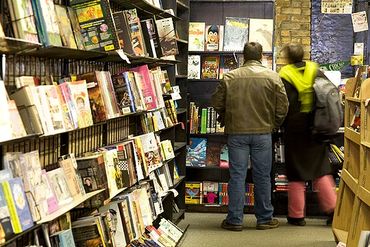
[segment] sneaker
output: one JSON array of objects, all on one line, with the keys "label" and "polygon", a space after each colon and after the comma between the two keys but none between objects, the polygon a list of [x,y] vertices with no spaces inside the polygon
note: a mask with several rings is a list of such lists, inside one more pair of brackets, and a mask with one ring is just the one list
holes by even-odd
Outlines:
[{"label": "sneaker", "polygon": [[273,219],[269,221],[264,223],[257,224],[256,229],[259,230],[265,230],[269,229],[278,228],[279,226],[279,221],[277,219]]},{"label": "sneaker", "polygon": [[304,218],[297,218],[287,217],[287,220],[288,224],[299,226],[305,226],[306,224],[306,222]]},{"label": "sneaker", "polygon": [[227,230],[234,231],[242,231],[243,226],[241,225],[237,225],[228,223],[226,220],[227,219],[223,220],[222,224],[221,225],[222,228]]}]

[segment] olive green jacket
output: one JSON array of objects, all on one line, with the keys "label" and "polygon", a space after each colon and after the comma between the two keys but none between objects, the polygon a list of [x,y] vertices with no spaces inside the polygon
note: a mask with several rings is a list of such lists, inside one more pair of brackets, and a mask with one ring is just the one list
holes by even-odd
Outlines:
[{"label": "olive green jacket", "polygon": [[262,65],[259,61],[249,60],[242,67],[234,70],[224,75],[224,78],[220,82],[212,96],[212,104],[219,116],[219,121],[225,125],[225,133],[230,134],[245,134],[270,133],[273,129],[278,127],[282,124],[287,113],[289,104],[284,86],[278,74]]}]

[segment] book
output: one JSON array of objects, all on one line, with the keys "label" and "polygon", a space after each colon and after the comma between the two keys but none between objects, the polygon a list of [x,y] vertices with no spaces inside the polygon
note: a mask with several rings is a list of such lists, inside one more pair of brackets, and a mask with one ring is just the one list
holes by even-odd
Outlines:
[{"label": "book", "polygon": [[106,189],[105,190],[92,198],[89,203],[91,207],[97,207],[103,205],[104,201],[109,198],[109,191],[107,190],[108,186],[108,179],[106,173],[106,168],[104,159],[103,154],[97,154],[93,155],[90,155],[86,157],[80,157],[76,158],[77,165],[77,169],[78,173],[81,178],[84,189],[86,193],[87,193],[102,189]]},{"label": "book", "polygon": [[190,143],[187,149],[186,166],[203,167],[207,166],[206,165],[206,159],[207,139],[205,138],[192,138],[194,137],[190,138]]},{"label": "book", "polygon": [[158,58],[162,56],[161,45],[160,47],[160,42],[156,28],[155,24],[153,19],[147,19],[141,21],[141,25],[145,43],[148,52],[150,57]]},{"label": "book", "polygon": [[146,109],[146,107],[143,95],[141,90],[137,82],[136,81],[137,75],[135,75],[136,72],[131,71],[128,71],[124,72],[125,79],[130,85],[131,90],[134,101],[135,111],[142,111]]},{"label": "book", "polygon": [[206,158],[206,166],[219,166],[220,162],[220,154],[222,145],[220,142],[212,141],[209,140],[207,143]]},{"label": "book", "polygon": [[172,144],[170,140],[165,140],[160,142],[162,153],[163,154],[162,156],[165,161],[174,158],[175,156]]},{"label": "book", "polygon": [[56,15],[55,11],[54,2],[49,0],[31,0],[32,4],[32,8],[34,11],[37,28],[39,39],[42,44],[46,46],[62,46],[62,42],[60,32]]},{"label": "book", "polygon": [[202,183],[200,182],[186,182],[185,185],[185,203],[188,204],[201,204],[202,202]]},{"label": "book", "polygon": [[237,61],[235,56],[233,55],[223,55],[225,56],[221,56],[220,66],[220,70],[219,75],[220,79],[223,79],[224,74],[225,74],[239,67],[238,65],[238,61]]},{"label": "book", "polygon": [[81,128],[87,127],[93,125],[93,121],[92,116],[88,94],[87,88],[85,80],[82,80],[78,81],[68,82],[69,90],[70,88],[71,99],[77,114],[76,113],[77,119],[78,127]]},{"label": "book", "polygon": [[116,32],[120,48],[121,49],[125,52],[131,55],[135,55],[135,51],[134,51],[132,42],[131,41],[129,25],[125,15],[124,11],[121,11],[113,13],[113,17],[116,29]]},{"label": "book", "polygon": [[73,201],[73,199],[71,196],[70,191],[67,184],[66,178],[64,172],[62,168],[58,168],[47,172],[47,176],[49,180],[49,182],[56,197],[58,201],[58,206],[61,207]]},{"label": "book", "polygon": [[250,183],[246,183],[245,198],[245,205],[250,206],[254,206],[254,184]]},{"label": "book", "polygon": [[218,165],[222,168],[228,168],[229,166],[229,157],[228,148],[227,144],[226,144],[222,146],[220,154],[220,165]]},{"label": "book", "polygon": [[67,5],[68,16],[71,24],[72,30],[74,35],[77,48],[81,50],[85,50],[84,42],[83,37],[81,32],[81,28],[79,24],[76,11],[72,8],[68,6]]},{"label": "book", "polygon": [[[130,141],[120,144],[117,145],[118,168],[121,173],[122,179],[123,187],[129,187],[136,183],[137,181],[137,176],[136,171],[137,166],[135,154],[134,142],[133,141]],[[141,170],[141,167],[138,169]]]},{"label": "book", "polygon": [[11,131],[12,138],[19,138],[27,135],[26,131],[23,124],[21,117],[18,111],[18,109],[14,100],[8,100],[9,119],[10,123]]},{"label": "book", "polygon": [[72,230],[70,229],[66,230],[62,230],[64,231],[57,232],[50,236],[52,238],[56,238],[56,243],[58,247],[74,247],[76,246],[75,243],[73,236]]},{"label": "book", "polygon": [[14,233],[12,226],[9,210],[4,193],[3,188],[4,187],[0,186],[0,243],[5,243],[5,241],[11,237]]},{"label": "book", "polygon": [[129,201],[129,200],[128,196],[125,196],[119,204],[122,218],[123,228],[125,232],[126,242],[127,243],[131,242],[135,237],[134,228],[132,221],[132,218],[130,214]]},{"label": "book", "polygon": [[90,217],[83,218],[72,222],[72,230],[73,236],[76,246],[99,246],[106,247],[105,243],[103,233],[100,216],[88,216]]},{"label": "book", "polygon": [[207,132],[207,128],[208,114],[208,110],[207,108],[203,108],[202,110],[201,108],[201,118],[200,133],[202,134],[206,134]]},{"label": "book", "polygon": [[153,132],[139,136],[136,138],[140,138],[142,144],[144,155],[144,159],[145,163],[148,168],[149,173],[154,170],[161,166],[162,166],[162,161],[160,153],[160,150],[158,146],[156,138]]},{"label": "book", "polygon": [[133,112],[135,112],[135,107],[134,100],[130,85],[129,80],[127,77],[127,74],[120,74],[112,76],[112,80],[114,88],[114,90],[116,94],[117,102],[122,114],[127,114]]},{"label": "book", "polygon": [[248,18],[232,17],[226,17],[225,22],[224,44],[224,51],[242,51],[244,48],[245,43],[248,42],[248,36],[249,20]]},{"label": "book", "polygon": [[361,111],[360,107],[356,105],[354,109],[353,117],[352,118],[350,123],[350,127],[356,131],[356,132],[360,132],[361,122]]},{"label": "book", "polygon": [[218,79],[219,77],[219,72],[220,56],[204,56],[202,62],[202,79]]},{"label": "book", "polygon": [[45,217],[47,215],[51,214],[56,211],[59,207],[58,205],[58,201],[53,191],[48,178],[46,170],[43,169],[42,172],[41,176],[42,186],[42,190],[41,190],[44,196],[44,200],[43,201],[39,201],[38,204],[42,206],[40,206],[41,210],[40,215],[41,213],[41,218]]},{"label": "book", "polygon": [[11,20],[12,25],[15,36],[15,38],[23,39],[32,42],[38,43],[39,41],[38,34],[34,17],[34,13],[32,7],[31,0],[8,0],[8,4]]},{"label": "book", "polygon": [[34,225],[33,221],[29,207],[28,202],[25,195],[23,185],[21,178],[12,178],[11,180],[5,181],[1,183],[7,205],[9,210],[11,222],[14,233],[20,233],[30,228]]},{"label": "book", "polygon": [[228,205],[228,183],[219,183],[219,187],[218,185],[219,191],[219,204],[222,205]]},{"label": "book", "polygon": [[208,51],[217,51],[222,50],[221,46],[224,44],[219,42],[221,41],[220,37],[222,32],[223,34],[223,26],[219,25],[207,25],[205,28],[206,31],[205,32],[206,37],[205,42],[205,50]]},{"label": "book", "polygon": [[205,41],[205,23],[203,22],[189,22],[189,29],[188,46],[188,50],[191,51],[204,51]]},{"label": "book", "polygon": [[157,18],[156,23],[161,50],[162,55],[165,56],[177,55],[178,53],[177,41],[176,36],[173,20],[172,18],[165,18],[163,19],[158,19]]},{"label": "book", "polygon": [[62,156],[58,158],[58,163],[61,168],[62,168],[65,175],[66,181],[71,195],[74,199],[82,196],[85,195],[85,190],[80,176],[78,172],[78,167],[74,154],[68,154]]},{"label": "book", "polygon": [[273,45],[272,40],[273,42],[273,33],[274,27],[273,20],[271,19],[255,19],[251,18],[249,21],[249,35],[248,42],[257,42],[261,44],[264,52],[272,52]]},{"label": "book", "polygon": [[147,53],[144,40],[143,37],[140,20],[137,13],[136,9],[130,9],[124,11],[126,18],[126,20],[128,25],[128,29],[130,34],[131,42],[134,52],[135,56],[146,56]]},{"label": "book", "polygon": [[72,100],[72,96],[70,88],[68,82],[66,82],[58,85],[59,89],[60,92],[63,99],[61,99],[61,103],[62,107],[67,108],[63,111],[68,111],[64,114],[68,113],[68,116],[71,122],[70,124],[71,124],[72,129],[74,129],[78,128],[78,119],[76,107],[73,102]]},{"label": "book", "polygon": [[200,79],[201,77],[201,56],[199,55],[189,55],[188,58],[188,79]]},{"label": "book", "polygon": [[203,181],[202,188],[202,203],[207,204],[218,204],[218,197],[219,190],[218,186],[219,186],[218,182],[215,182]]},{"label": "book", "polygon": [[111,13],[110,5],[108,0],[98,0],[94,1],[84,0],[71,0],[70,5],[76,12],[77,16],[81,29],[81,33],[83,37],[84,45],[86,50],[108,51],[115,50],[119,48],[118,40],[116,34],[113,19]]},{"label": "book", "polygon": [[55,11],[61,36],[63,45],[66,47],[70,48],[77,49],[77,46],[73,31],[72,30],[71,22],[67,12],[67,8],[60,5],[55,5]]}]

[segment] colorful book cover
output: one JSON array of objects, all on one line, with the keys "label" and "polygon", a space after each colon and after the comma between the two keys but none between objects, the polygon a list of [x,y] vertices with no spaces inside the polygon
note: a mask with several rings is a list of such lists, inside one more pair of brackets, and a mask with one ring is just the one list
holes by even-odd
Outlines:
[{"label": "colorful book cover", "polygon": [[92,116],[88,94],[87,88],[85,80],[79,80],[81,81],[68,82],[68,85],[70,89],[71,98],[75,109],[76,111],[78,127],[80,128],[84,128],[93,125],[93,121]]},{"label": "colorful book cover", "polygon": [[206,165],[206,159],[207,139],[205,138],[190,138],[190,144],[187,149],[187,153],[186,164],[188,166],[201,167],[205,167]]},{"label": "colorful book cover", "polygon": [[189,29],[188,46],[188,50],[191,51],[204,51],[205,41],[205,23],[203,22],[189,22]]},{"label": "colorful book cover", "polygon": [[163,18],[165,19],[160,19],[156,20],[157,32],[158,30],[158,36],[160,41],[160,45],[163,57],[164,56],[178,55],[178,52],[177,42],[176,35],[173,20],[172,18]]},{"label": "colorful book cover", "polygon": [[[134,153],[135,161],[137,166],[141,166],[141,169],[136,169],[142,171],[144,177],[146,177],[149,175],[148,168],[148,167],[145,161],[145,155],[143,149],[143,145],[141,139],[137,137],[136,137],[132,140],[134,140]],[[140,180],[140,178],[137,179]]]},{"label": "colorful book cover", "polygon": [[112,80],[114,88],[116,95],[118,105],[121,110],[122,114],[127,114],[135,111],[133,95],[132,94],[128,77],[126,81],[126,78],[127,74],[120,74],[112,76]]},{"label": "colorful book cover", "polygon": [[136,167],[136,163],[134,153],[134,144],[132,141],[128,142],[117,145],[118,168],[122,175],[122,179],[123,187],[129,187],[136,183],[137,182]]},{"label": "colorful book cover", "polygon": [[72,130],[77,128],[79,126],[75,126],[73,122],[72,115],[70,111],[69,107],[64,96],[61,88],[60,85],[59,86],[55,86],[59,99],[60,105],[62,111],[64,124],[66,130]]},{"label": "colorful book cover", "polygon": [[93,1],[85,0],[71,0],[70,3],[71,7],[76,10],[77,17],[81,28],[81,33],[83,37],[85,49],[87,50],[91,50],[108,51],[115,50],[119,48],[118,40],[116,34],[113,19],[111,13],[110,5],[108,0],[97,0]]},{"label": "colorful book cover", "polygon": [[221,78],[219,79],[223,79],[224,74],[225,74],[239,67],[238,63],[237,58],[232,55],[223,55],[225,56],[221,56],[220,73],[219,77]]},{"label": "colorful book cover", "polygon": [[212,141],[208,141],[207,145],[206,156],[206,166],[219,166],[220,162],[220,155],[222,144],[219,142]]},{"label": "colorful book cover", "polygon": [[52,123],[52,130],[56,132],[65,131],[64,120],[64,114],[63,110],[61,106],[60,98],[58,93],[57,86],[51,85],[46,85],[44,86],[38,86],[38,88],[44,87],[44,92],[47,100],[48,106],[48,110],[49,110]]},{"label": "colorful book cover", "polygon": [[224,51],[242,51],[244,48],[245,43],[248,42],[248,34],[249,20],[248,18],[232,17],[226,17],[225,23],[224,44]]},{"label": "colorful book cover", "polygon": [[5,240],[10,239],[8,238],[14,234],[14,232],[12,226],[9,210],[9,209],[7,205],[6,200],[2,186],[0,186],[0,220],[1,230],[0,232],[2,233],[0,237],[0,242],[4,244]]},{"label": "colorful book cover", "polygon": [[92,116],[94,123],[96,123],[107,120],[108,119],[106,107],[103,98],[101,87],[99,83],[98,84],[97,74],[96,76],[97,71],[96,71],[94,72],[93,72],[81,75],[78,76],[78,79],[86,80],[86,82],[90,104]]},{"label": "colorful book cover", "polygon": [[55,5],[55,11],[59,26],[59,28],[62,40],[64,46],[70,48],[77,49],[77,47],[73,31],[72,32],[71,22],[68,15],[66,7],[59,5]]},{"label": "colorful book cover", "polygon": [[76,44],[78,49],[83,50],[85,50],[84,42],[83,37],[81,32],[81,28],[79,23],[78,20],[76,12],[74,9],[68,6],[67,7],[68,15],[71,25],[73,33],[75,38]]},{"label": "colorful book cover", "polygon": [[201,56],[199,55],[189,55],[188,58],[188,79],[200,79],[201,77]]},{"label": "colorful book cover", "polygon": [[127,79],[130,85],[130,89],[131,88],[134,100],[135,108],[136,111],[141,111],[146,110],[146,107],[144,99],[140,86],[136,81],[137,75],[134,75],[138,73],[131,71],[126,71],[125,73],[124,71],[125,79]]},{"label": "colorful book cover", "polygon": [[162,152],[164,157],[164,160],[169,160],[175,157],[175,156],[172,144],[170,140],[163,140],[165,141],[161,141],[160,145],[161,145]]},{"label": "colorful book cover", "polygon": [[17,38],[27,40],[33,42],[39,42],[37,30],[34,17],[35,17],[32,8],[31,0],[8,0],[8,5],[10,12],[11,20],[16,39]]},{"label": "colorful book cover", "polygon": [[220,56],[205,56],[203,57],[202,66],[202,79],[218,79],[219,77],[219,72]]},{"label": "colorful book cover", "polygon": [[250,183],[246,183],[245,198],[245,205],[250,206],[254,206],[254,184]]},{"label": "colorful book cover", "polygon": [[273,44],[273,30],[274,28],[273,19],[250,19],[249,26],[249,37],[248,42],[257,42],[261,44],[264,52],[272,52]]},{"label": "colorful book cover", "polygon": [[161,166],[162,166],[162,159],[160,154],[160,150],[158,146],[156,138],[153,132],[150,133],[138,136],[142,142],[143,150],[145,157],[144,159],[146,164],[148,168],[149,173],[154,170]]},{"label": "colorful book cover", "polygon": [[141,25],[136,9],[129,9],[131,10],[126,10],[124,11],[128,25],[129,32],[130,34],[131,42],[134,52],[136,56],[146,56],[146,49],[142,32]]},{"label": "colorful book cover", "polygon": [[208,51],[218,51],[220,50],[220,46],[222,46],[222,43],[220,43],[221,39],[220,40],[221,33],[223,30],[220,25],[207,25],[206,27],[206,31],[205,36],[206,34],[205,50]]},{"label": "colorful book cover", "polygon": [[14,233],[19,233],[28,229],[33,226],[33,221],[27,200],[24,191],[23,184],[21,178],[14,178],[7,181],[2,182],[2,186],[4,194],[8,207],[10,215],[12,226]]},{"label": "colorful book cover", "polygon": [[223,168],[229,168],[229,156],[228,147],[226,144],[222,146],[220,154],[220,167]]},{"label": "colorful book cover", "polygon": [[135,79],[137,80],[135,80],[137,84],[141,90],[143,95],[146,107],[146,110],[152,110],[157,108],[157,96],[155,93],[155,91],[153,83],[148,66],[149,65],[143,65],[138,67],[132,68],[129,70],[136,72],[137,77]]},{"label": "colorful book cover", "polygon": [[185,185],[185,203],[188,204],[201,204],[202,202],[202,183],[200,182],[186,182]]},{"label": "colorful book cover", "polygon": [[204,181],[202,185],[202,203],[205,204],[218,204],[219,190],[218,186],[219,186],[218,182],[214,182]]},{"label": "colorful book cover", "polygon": [[60,32],[56,15],[55,11],[54,2],[51,0],[31,0],[33,9],[35,13],[36,18],[37,29],[40,41],[46,46],[62,46],[62,42]]},{"label": "colorful book cover", "polygon": [[200,132],[201,134],[205,134],[208,133],[207,130],[208,114],[208,110],[207,108],[203,108],[202,110],[201,108],[201,121]]}]

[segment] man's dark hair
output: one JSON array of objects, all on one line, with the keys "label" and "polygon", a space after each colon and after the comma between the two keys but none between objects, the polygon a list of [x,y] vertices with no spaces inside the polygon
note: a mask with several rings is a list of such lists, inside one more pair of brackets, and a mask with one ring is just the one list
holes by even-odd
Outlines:
[{"label": "man's dark hair", "polygon": [[304,51],[302,46],[298,44],[291,44],[283,47],[282,52],[284,56],[285,56],[289,63],[297,63],[302,62],[304,55]]},{"label": "man's dark hair", "polygon": [[257,42],[250,42],[245,44],[243,52],[244,56],[244,62],[245,62],[249,60],[255,60],[260,61],[262,58],[262,45]]}]

